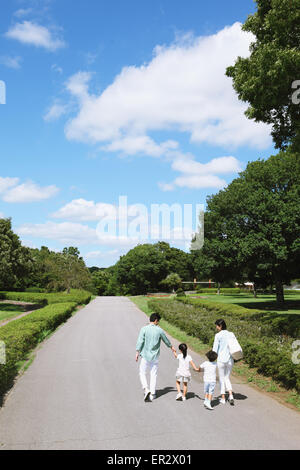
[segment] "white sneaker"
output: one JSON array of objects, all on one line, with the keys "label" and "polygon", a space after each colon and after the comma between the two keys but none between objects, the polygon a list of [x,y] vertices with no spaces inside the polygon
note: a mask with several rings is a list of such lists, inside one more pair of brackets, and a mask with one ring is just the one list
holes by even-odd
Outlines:
[{"label": "white sneaker", "polygon": [[149,397],[149,401],[151,401],[152,402],[156,397],[155,393],[154,395],[150,393]]},{"label": "white sneaker", "polygon": [[144,396],[144,401],[147,401],[148,397],[149,399],[150,394],[150,390],[149,389],[145,389]]},{"label": "white sneaker", "polygon": [[212,407],[210,402],[208,401],[204,403],[204,405],[207,409],[212,410],[213,410],[213,407]]},{"label": "white sneaker", "polygon": [[222,404],[225,404],[226,402],[226,400],[222,398],[220,400],[219,398],[219,402]]},{"label": "white sneaker", "polygon": [[183,398],[182,393],[178,393],[176,397],[176,399],[177,401],[182,399]]},{"label": "white sneaker", "polygon": [[186,401],[186,397],[182,396],[182,401]]}]

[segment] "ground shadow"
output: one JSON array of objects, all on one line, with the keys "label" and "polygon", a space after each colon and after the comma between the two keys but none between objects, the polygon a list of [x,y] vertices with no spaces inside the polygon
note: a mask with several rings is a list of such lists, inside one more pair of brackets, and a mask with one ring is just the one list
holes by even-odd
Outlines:
[{"label": "ground shadow", "polygon": [[177,392],[177,390],[173,387],[166,387],[163,389],[156,390],[156,398],[158,398],[168,393],[173,392]]}]

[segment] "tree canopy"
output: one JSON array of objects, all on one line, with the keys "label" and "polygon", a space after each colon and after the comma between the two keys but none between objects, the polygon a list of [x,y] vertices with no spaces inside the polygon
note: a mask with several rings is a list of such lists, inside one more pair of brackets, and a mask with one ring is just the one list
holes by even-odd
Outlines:
[{"label": "tree canopy", "polygon": [[233,78],[233,86],[241,100],[250,103],[245,115],[251,119],[272,125],[272,135],[276,148],[285,149],[289,144],[293,144],[296,150],[300,151],[300,105],[291,98],[296,90],[292,88],[295,81],[300,80],[300,0],[256,0],[257,6],[257,11],[247,19],[243,26],[243,30],[254,34],[255,39],[251,46],[251,55],[246,58],[237,57],[236,64],[227,68],[226,75]]}]

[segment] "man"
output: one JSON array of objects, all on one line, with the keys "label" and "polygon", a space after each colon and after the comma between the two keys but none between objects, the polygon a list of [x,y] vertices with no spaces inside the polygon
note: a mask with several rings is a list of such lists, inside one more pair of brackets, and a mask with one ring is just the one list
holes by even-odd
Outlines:
[{"label": "man", "polygon": [[[155,313],[150,316],[150,324],[142,328],[140,331],[136,346],[136,361],[138,361],[139,354],[142,357],[139,370],[140,381],[144,390],[144,401],[148,400],[152,401],[156,396],[156,383],[161,339],[165,343],[167,347],[171,348],[174,353],[176,350],[169,341],[164,332],[158,325],[161,317]],[[150,389],[149,391],[146,374],[150,370]]]}]

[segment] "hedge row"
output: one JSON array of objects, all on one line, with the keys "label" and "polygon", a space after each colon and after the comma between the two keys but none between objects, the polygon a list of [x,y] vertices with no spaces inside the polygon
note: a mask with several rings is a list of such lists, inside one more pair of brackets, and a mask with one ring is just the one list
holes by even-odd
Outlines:
[{"label": "hedge row", "polygon": [[[221,288],[220,291],[221,294],[237,294],[241,293],[241,289],[239,288]],[[217,293],[218,289],[216,288],[197,288],[196,291],[198,293],[209,293],[213,294]]]},{"label": "hedge row", "polygon": [[87,304],[91,299],[91,293],[83,290],[72,289],[69,294],[65,293],[44,293],[22,292],[0,292],[0,298],[2,299],[28,302],[37,303],[40,305],[48,305],[56,303],[67,302],[74,302],[78,305]]},{"label": "hedge row", "polygon": [[35,311],[27,316],[11,322],[0,328],[0,341],[3,341],[5,345],[6,360],[6,364],[0,364],[0,396],[12,386],[14,379],[18,372],[18,363],[26,359],[27,354],[43,339],[45,332],[50,332],[56,329],[59,325],[70,317],[77,304],[74,302],[68,302],[64,303],[56,303]]},{"label": "hedge row", "polygon": [[294,315],[288,315],[272,319],[270,314],[264,312],[249,310],[242,307],[216,304],[208,302],[204,305],[195,304],[193,299],[186,299],[179,300],[152,300],[148,301],[149,308],[171,323],[177,326],[188,334],[198,338],[204,343],[212,346],[215,333],[215,321],[220,317],[224,319],[229,330],[234,332],[238,338],[244,352],[244,360],[252,367],[257,367],[259,372],[271,377],[279,382],[287,388],[294,388],[300,393],[300,365],[295,365],[292,361],[292,347],[293,337],[282,333],[281,329],[284,325],[286,330],[291,329],[291,323],[295,328],[299,328],[300,316]]}]

